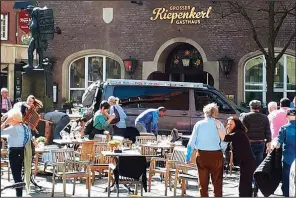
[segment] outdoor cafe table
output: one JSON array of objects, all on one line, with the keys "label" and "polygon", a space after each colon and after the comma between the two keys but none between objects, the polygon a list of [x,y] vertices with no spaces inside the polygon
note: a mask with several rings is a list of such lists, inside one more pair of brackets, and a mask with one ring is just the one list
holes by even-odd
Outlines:
[{"label": "outdoor cafe table", "polygon": [[173,149],[175,145],[174,144],[166,143],[148,143],[144,144],[141,144],[140,147],[146,147],[156,149],[156,150],[159,149],[161,150],[161,155],[163,158],[165,154],[165,150],[168,150],[169,152],[173,150],[171,149]]},{"label": "outdoor cafe table", "polygon": [[74,139],[76,140],[67,139],[69,140],[58,139],[54,139],[53,142],[60,145],[75,144],[81,144],[86,141],[88,141],[83,139],[78,140]]},{"label": "outdoor cafe table", "polygon": [[101,152],[103,156],[117,157],[126,156],[142,156],[140,152],[139,151],[131,150],[123,150],[122,153],[117,153],[110,151],[103,151]]}]

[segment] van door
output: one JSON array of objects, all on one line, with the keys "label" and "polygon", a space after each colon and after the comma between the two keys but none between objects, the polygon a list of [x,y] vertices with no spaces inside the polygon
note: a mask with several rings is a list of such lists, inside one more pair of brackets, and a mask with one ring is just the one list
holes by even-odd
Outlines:
[{"label": "van door", "polygon": [[131,126],[134,127],[134,123],[137,116],[142,112],[147,109],[152,108],[157,108],[161,106],[165,107],[167,109],[165,117],[159,118],[159,122],[158,126],[160,135],[162,133],[169,134],[173,128],[177,128],[181,132],[186,132],[190,131],[189,99],[189,89],[185,88],[165,87],[139,86],[114,86],[113,93],[114,96],[120,98],[120,103],[124,109],[128,117],[127,120],[127,126]]},{"label": "van door", "polygon": [[204,118],[203,109],[204,106],[211,103],[215,103],[218,105],[219,109],[219,118],[222,123],[226,124],[226,122],[227,118],[231,116],[235,116],[236,114],[235,110],[231,108],[231,107],[228,103],[215,93],[213,91],[207,90],[195,90],[194,93],[194,99],[196,114],[192,116],[191,123],[192,129],[196,122]]}]

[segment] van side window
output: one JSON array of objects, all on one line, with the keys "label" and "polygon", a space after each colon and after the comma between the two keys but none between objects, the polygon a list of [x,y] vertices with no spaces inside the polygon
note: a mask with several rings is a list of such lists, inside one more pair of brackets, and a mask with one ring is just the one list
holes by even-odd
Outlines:
[{"label": "van side window", "polygon": [[195,103],[196,111],[203,111],[203,107],[210,103],[216,103],[219,107],[219,112],[222,113],[235,113],[235,111],[221,98],[217,95],[211,92],[205,91],[195,91],[194,95],[195,97]]},{"label": "van side window", "polygon": [[157,108],[163,106],[169,110],[189,110],[189,93],[188,89],[184,88],[160,87],[143,86],[139,87],[135,86],[114,86],[113,96],[120,98],[120,103],[122,107],[129,108],[146,108],[144,109],[153,108]]}]

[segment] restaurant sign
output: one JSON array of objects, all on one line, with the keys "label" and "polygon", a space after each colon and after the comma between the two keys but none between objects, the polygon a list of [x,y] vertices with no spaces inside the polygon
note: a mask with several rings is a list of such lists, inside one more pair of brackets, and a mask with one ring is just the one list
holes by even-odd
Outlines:
[{"label": "restaurant sign", "polygon": [[175,23],[176,24],[184,25],[189,24],[199,24],[201,23],[201,19],[205,19],[210,18],[211,10],[212,12],[212,8],[211,6],[206,9],[197,11],[196,7],[190,6],[171,6],[168,8],[155,8],[153,11],[153,16],[149,18],[151,21],[162,20],[169,20],[171,24]]},{"label": "restaurant sign", "polygon": [[18,20],[19,27],[21,30],[27,34],[31,31],[30,30],[29,26],[32,19],[31,18],[27,10],[22,10],[20,11],[19,12],[19,22]]}]

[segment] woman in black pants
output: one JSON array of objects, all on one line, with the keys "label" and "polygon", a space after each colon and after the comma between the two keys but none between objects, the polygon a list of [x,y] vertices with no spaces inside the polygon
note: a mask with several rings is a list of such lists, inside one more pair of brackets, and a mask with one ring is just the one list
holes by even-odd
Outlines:
[{"label": "woman in black pants", "polygon": [[[26,125],[22,124],[22,115],[20,111],[13,111],[9,112],[8,117],[5,122],[1,124],[1,136],[6,135],[7,135],[7,139],[9,152],[9,161],[13,178],[15,183],[22,182],[22,169],[24,162],[24,152],[26,143],[30,140],[31,136],[31,135],[30,131]],[[16,188],[16,197],[22,197],[22,192],[23,188]]]},{"label": "woman in black pants", "polygon": [[232,142],[233,151],[236,153],[236,157],[240,165],[240,171],[239,194],[240,197],[252,197],[252,184],[253,174],[256,168],[256,161],[250,146],[249,140],[246,134],[247,130],[243,124],[238,118],[234,117],[229,117],[226,129],[227,134],[225,135],[219,126],[221,126],[220,121],[216,120],[216,124],[221,140],[227,142]]}]

